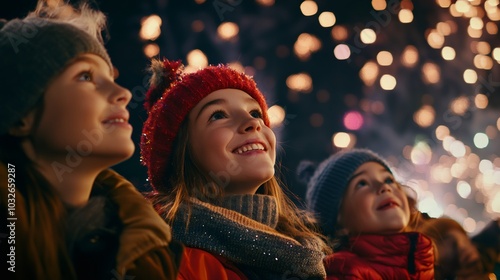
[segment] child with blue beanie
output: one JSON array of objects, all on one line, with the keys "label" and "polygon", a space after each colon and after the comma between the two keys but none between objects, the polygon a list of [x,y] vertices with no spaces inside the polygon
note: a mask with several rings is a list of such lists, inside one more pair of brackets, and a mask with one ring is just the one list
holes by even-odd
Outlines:
[{"label": "child with blue beanie", "polygon": [[303,162],[299,168],[299,175],[308,182],[306,200],[309,210],[315,213],[322,232],[331,240],[337,240],[339,246],[336,252],[326,257],[324,261],[328,279],[377,279],[434,279],[434,257],[432,241],[421,233],[411,232],[410,223],[413,214],[412,206],[402,185],[396,181],[392,172],[385,160],[371,150],[365,149],[352,149],[354,150],[340,152],[331,156],[315,168],[312,163]]}]

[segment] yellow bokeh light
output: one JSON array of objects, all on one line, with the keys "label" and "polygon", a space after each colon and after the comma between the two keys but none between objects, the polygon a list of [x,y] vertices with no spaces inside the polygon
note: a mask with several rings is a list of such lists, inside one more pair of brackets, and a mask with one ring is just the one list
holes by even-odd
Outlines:
[{"label": "yellow bokeh light", "polygon": [[440,34],[437,30],[433,30],[428,34],[427,39],[428,45],[435,49],[438,49],[442,47],[444,43],[444,36]]},{"label": "yellow bokeh light", "polygon": [[344,148],[348,148],[351,143],[351,135],[345,132],[339,132],[335,134],[334,134],[332,138],[332,142],[335,147]]},{"label": "yellow bokeh light", "polygon": [[433,107],[428,105],[425,105],[415,112],[413,118],[414,122],[420,126],[421,127],[428,127],[434,123],[435,117],[435,111]]},{"label": "yellow bokeh light", "polygon": [[442,8],[448,8],[451,4],[451,0],[436,0],[437,4]]},{"label": "yellow bokeh light", "polygon": [[495,60],[500,61],[500,47],[498,47],[494,49],[492,53],[492,56]]},{"label": "yellow bokeh light", "polygon": [[488,70],[492,68],[493,66],[493,61],[490,56],[482,55],[479,54],[475,56],[473,62],[474,62],[474,66],[479,69],[484,69]]},{"label": "yellow bokeh light", "polygon": [[374,30],[369,28],[364,28],[360,33],[360,37],[361,41],[365,44],[371,44],[375,42],[377,37],[377,36]]},{"label": "yellow bokeh light", "polygon": [[346,40],[349,34],[347,29],[346,27],[337,25],[338,26],[334,26],[331,31],[332,38],[337,41],[341,41]]},{"label": "yellow bokeh light", "polygon": [[488,10],[487,13],[488,18],[493,21],[499,21],[500,19],[500,10],[499,8],[495,8],[495,9]]},{"label": "yellow bokeh light", "polygon": [[141,20],[141,27],[139,35],[141,39],[146,40],[155,40],[160,36],[161,32],[161,26],[162,22],[161,18],[157,15],[151,15]]},{"label": "yellow bokeh light", "polygon": [[318,18],[319,22],[322,27],[332,27],[336,22],[336,18],[333,12],[322,12],[319,16]]},{"label": "yellow bokeh light", "polygon": [[217,29],[217,33],[220,38],[224,40],[229,40],[235,37],[236,37],[239,32],[239,28],[238,25],[232,22],[225,22],[221,24],[220,24],[218,28]]},{"label": "yellow bokeh light", "polygon": [[397,82],[394,76],[388,74],[384,74],[380,79],[380,85],[382,89],[387,90],[392,90],[396,87],[397,83]]},{"label": "yellow bokeh light", "polygon": [[416,47],[412,45],[408,45],[404,50],[402,55],[401,62],[404,66],[408,67],[412,67],[417,63],[419,58],[418,51]]},{"label": "yellow bokeh light", "polygon": [[482,31],[481,29],[477,30],[479,29],[474,29],[470,26],[469,25],[467,29],[468,35],[472,38],[480,38],[482,35]]},{"label": "yellow bokeh light", "polygon": [[386,1],[384,0],[372,0],[371,3],[373,8],[378,11],[382,11],[382,10],[386,9],[387,5]]},{"label": "yellow bokeh light", "polygon": [[485,95],[480,93],[476,95],[474,100],[475,104],[476,107],[480,109],[485,109],[488,105],[488,97]]},{"label": "yellow bokeh light", "polygon": [[445,137],[450,135],[450,131],[449,128],[443,125],[439,125],[436,129],[435,132],[436,138],[439,140],[443,140]]},{"label": "yellow bokeh light", "polygon": [[289,76],[286,80],[286,85],[287,85],[289,89],[299,92],[310,92],[312,89],[312,79],[310,75],[306,73],[300,73],[298,74],[294,74]]},{"label": "yellow bokeh light", "polygon": [[376,58],[378,63],[382,66],[386,66],[391,65],[393,61],[393,57],[391,53],[387,51],[381,51],[377,54]]},{"label": "yellow bokeh light", "polygon": [[471,28],[478,30],[482,29],[484,25],[484,24],[481,18],[477,17],[472,17],[469,22]]},{"label": "yellow bokeh light", "polygon": [[491,49],[491,47],[489,43],[484,41],[481,41],[477,43],[476,48],[478,53],[481,54],[486,55],[490,53]]},{"label": "yellow bokeh light", "polygon": [[208,60],[206,56],[201,50],[197,49],[191,51],[187,54],[187,58],[186,58],[188,65],[193,66],[191,67],[203,68],[207,66],[208,66]]},{"label": "yellow bokeh light", "polygon": [[363,82],[368,86],[372,86],[375,82],[377,77],[378,77],[379,69],[378,65],[374,62],[372,61],[368,61],[361,69],[359,73],[359,75]]},{"label": "yellow bokeh light", "polygon": [[414,17],[414,16],[411,10],[405,9],[401,9],[398,14],[398,17],[401,23],[410,23],[413,21]]},{"label": "yellow bokeh light", "polygon": [[300,9],[303,15],[306,16],[311,16],[317,13],[318,9],[318,8],[317,4],[313,1],[309,0],[305,0],[307,1],[302,2],[300,6]]},{"label": "yellow bokeh light", "polygon": [[423,65],[422,69],[423,79],[425,83],[432,84],[438,83],[440,79],[440,69],[438,65],[434,63],[428,62]]},{"label": "yellow bokeh light", "polygon": [[457,11],[461,13],[467,13],[471,7],[471,6],[467,0],[459,0],[455,3],[456,9]]},{"label": "yellow bokeh light", "polygon": [[274,127],[279,125],[282,124],[285,118],[285,111],[281,106],[277,105],[274,105],[270,107],[267,112],[268,114],[271,127]]},{"label": "yellow bokeh light", "polygon": [[446,22],[440,22],[436,25],[436,29],[441,35],[446,36],[450,35],[452,31],[450,24]]},{"label": "yellow bokeh light", "polygon": [[488,34],[493,35],[497,34],[498,32],[498,26],[493,22],[487,22],[486,25],[486,30]]},{"label": "yellow bokeh light", "polygon": [[456,4],[451,4],[449,7],[450,14],[454,17],[461,17],[463,13],[459,12],[457,9],[457,8]]},{"label": "yellow bokeh light", "polygon": [[452,47],[446,46],[441,50],[441,54],[443,58],[443,59],[448,60],[453,60],[455,58],[456,54],[455,50]]},{"label": "yellow bokeh light", "polygon": [[464,81],[469,84],[473,84],[476,83],[477,79],[478,79],[477,72],[471,69],[466,69],[464,72],[463,77]]},{"label": "yellow bokeh light", "polygon": [[302,60],[306,60],[310,57],[311,53],[318,51],[322,46],[321,41],[315,36],[307,33],[303,33],[298,36],[297,40],[294,45],[294,52],[297,56],[298,58]]},{"label": "yellow bokeh light", "polygon": [[461,97],[459,97],[453,100],[450,105],[450,108],[452,112],[458,115],[464,115],[467,111],[468,110],[470,105],[469,100],[467,97],[463,96]]},{"label": "yellow bokeh light", "polygon": [[144,53],[147,57],[151,58],[159,54],[160,50],[159,46],[157,44],[151,43],[152,44],[147,44],[144,48]]}]

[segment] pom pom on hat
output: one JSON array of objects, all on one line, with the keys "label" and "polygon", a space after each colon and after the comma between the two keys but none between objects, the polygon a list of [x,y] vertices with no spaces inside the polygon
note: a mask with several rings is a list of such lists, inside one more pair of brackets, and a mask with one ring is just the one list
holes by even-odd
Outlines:
[{"label": "pom pom on hat", "polygon": [[308,183],[308,187],[306,195],[306,203],[309,210],[313,212],[318,219],[323,233],[328,236],[333,237],[337,228],[337,219],[344,194],[355,171],[363,164],[367,162],[375,162],[379,163],[391,173],[392,172],[385,160],[377,154],[370,150],[366,149],[354,149],[349,151],[336,153],[325,160],[319,165]]},{"label": "pom pom on hat", "polygon": [[237,89],[243,91],[256,100],[261,108],[265,125],[270,126],[267,110],[267,106],[264,96],[259,90],[252,78],[225,65],[209,66],[193,73],[182,73],[183,65],[177,61],[171,61],[166,60],[153,62],[151,69],[153,73],[148,92],[145,107],[148,111],[148,117],[144,124],[141,139],[141,161],[148,169],[148,178],[154,190],[158,191],[167,192],[171,190],[168,180],[172,176],[173,166],[172,152],[174,143],[181,126],[192,109],[205,97],[216,90],[225,89]]},{"label": "pom pom on hat", "polygon": [[146,100],[144,105],[146,110],[149,111],[156,102],[162,96],[163,92],[171,86],[174,82],[179,80],[184,67],[183,66],[181,61],[157,60],[152,60],[150,69],[149,69],[152,74],[150,81],[150,88],[146,94]]}]

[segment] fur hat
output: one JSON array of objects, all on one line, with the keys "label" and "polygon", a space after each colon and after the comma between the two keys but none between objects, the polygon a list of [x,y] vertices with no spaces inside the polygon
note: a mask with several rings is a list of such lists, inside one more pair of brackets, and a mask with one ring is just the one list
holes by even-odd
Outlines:
[{"label": "fur hat", "polygon": [[0,83],[2,87],[0,93],[0,135],[6,134],[8,129],[28,113],[41,99],[45,90],[51,81],[62,72],[67,65],[80,54],[88,53],[95,54],[101,57],[111,66],[110,58],[102,44],[97,38],[83,30],[73,24],[51,19],[28,16],[23,19],[15,19],[8,21],[0,20],[0,65],[2,69],[0,77]]},{"label": "fur hat", "polygon": [[265,99],[252,78],[229,67],[224,65],[210,66],[192,73],[184,74],[182,62],[178,61],[170,61],[166,59],[162,61],[154,60],[151,66],[152,77],[150,83],[150,88],[146,94],[145,108],[148,112],[148,117],[144,124],[141,139],[141,161],[148,169],[148,177],[153,189],[166,192],[170,188],[164,180],[169,177],[172,168],[172,151],[175,140],[182,124],[191,110],[205,97],[216,90],[232,88],[241,90],[245,92],[258,102],[262,110],[264,123],[269,126],[269,120],[267,112],[267,105]]},{"label": "fur hat", "polygon": [[301,162],[298,168],[298,175],[301,180],[308,183],[308,187],[306,195],[306,203],[309,210],[313,212],[318,219],[323,233],[328,236],[334,236],[336,228],[337,218],[339,212],[342,199],[354,172],[363,164],[367,162],[375,162],[379,163],[392,173],[387,163],[380,156],[368,149],[354,149],[349,151],[336,153],[325,160],[316,168],[312,162],[305,161]]}]

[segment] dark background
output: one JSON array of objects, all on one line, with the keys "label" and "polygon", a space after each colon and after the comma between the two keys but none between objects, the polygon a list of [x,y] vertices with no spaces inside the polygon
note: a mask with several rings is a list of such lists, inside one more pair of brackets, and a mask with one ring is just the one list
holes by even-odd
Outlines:
[{"label": "dark background", "polygon": [[[300,11],[301,0],[278,0],[271,6],[262,5],[253,0],[238,1],[208,0],[200,4],[192,0],[173,1],[163,0],[128,1],[102,0],[92,2],[108,16],[110,38],[106,44],[113,62],[120,73],[117,82],[130,89],[134,96],[129,107],[134,128],[133,139],[139,144],[141,128],[146,115],[142,107],[143,95],[147,87],[147,66],[149,62],[142,49],[150,42],[139,39],[140,20],[154,13],[162,18],[161,35],[154,41],[160,48],[160,57],[186,60],[187,53],[194,49],[200,49],[205,53],[210,64],[237,62],[254,68],[254,79],[265,94],[269,105],[278,105],[286,109],[285,121],[275,129],[279,140],[282,178],[299,199],[304,196],[306,186],[296,179],[296,168],[300,161],[306,159],[318,162],[339,149],[332,145],[332,135],[338,132],[348,132],[357,137],[356,147],[371,148],[385,157],[392,163],[404,182],[414,183],[423,200],[433,194],[432,199],[443,212],[462,222],[469,216],[479,223],[474,231],[500,213],[485,209],[500,204],[499,186],[500,182],[500,120],[500,68],[497,60],[491,70],[476,70],[485,83],[465,84],[461,74],[466,69],[475,69],[472,61],[474,55],[469,46],[471,41],[486,41],[493,49],[500,46],[499,34],[491,35],[483,31],[483,36],[476,40],[467,35],[468,18],[451,16],[448,10],[431,0],[407,1],[387,1],[413,9],[414,19],[410,24],[401,24],[396,15],[375,11],[370,1],[317,1],[318,11],[317,15],[306,17]],[[469,176],[460,180],[455,178],[448,183],[439,183],[431,179],[431,168],[439,163],[443,155],[450,155],[433,133],[438,125],[446,125],[454,137],[470,147],[469,152],[492,162],[495,182],[487,192],[476,183],[478,173],[471,171]],[[374,60],[380,50],[390,51],[395,59],[392,65],[380,68],[380,74],[388,73],[396,77],[398,84],[393,91],[382,90],[377,82],[372,86],[366,86],[360,78],[359,71],[367,61]],[[439,50],[431,48],[427,42],[426,35],[439,21],[454,21],[458,31],[446,37],[445,45],[454,47],[457,54],[454,61],[444,61]],[[140,165],[138,144],[136,152],[130,160],[116,166],[116,170],[132,181],[141,190],[148,190],[145,168]],[[300,59],[293,53],[293,45],[302,32],[314,35],[321,41],[322,47],[305,61]],[[450,103],[459,96],[473,100],[476,93],[484,93],[489,99],[488,108],[479,110],[472,104],[463,115],[450,114]],[[320,27],[318,16],[321,11],[332,11],[336,17],[336,25],[345,26],[349,32],[348,39],[338,42],[331,37],[331,28]],[[21,17],[34,8],[36,1],[1,1],[0,18]],[[425,142],[433,152],[429,164],[416,166],[403,155],[406,148],[415,146],[419,142]],[[313,79],[313,88],[308,92],[294,92],[287,87],[286,80],[289,75],[306,72]],[[431,126],[422,128],[413,121],[413,114],[423,105],[431,105],[435,111],[435,120]],[[426,84],[421,76],[422,66],[428,62],[436,63],[442,72],[438,84]],[[228,42],[218,38],[216,29],[222,22],[235,22],[239,27],[238,37]],[[343,123],[344,114],[353,109],[363,115],[364,125],[357,131],[347,130]],[[404,67],[400,62],[401,53],[407,45],[414,45],[419,51],[419,60],[415,67]],[[359,30],[369,26],[376,26],[377,40],[371,45],[359,44]],[[490,144],[484,149],[475,148],[472,141],[475,133],[484,131],[490,126]],[[340,42],[351,45],[351,55],[348,60],[337,60],[332,51]],[[469,182],[473,192],[465,199],[457,195],[456,186],[459,180]],[[365,109],[377,101],[383,104],[385,109],[379,114]],[[203,21],[204,29],[198,32],[193,31],[192,24],[195,20]],[[312,125],[311,118],[313,114],[323,120],[319,125]],[[483,22],[491,21],[484,15]]]}]

